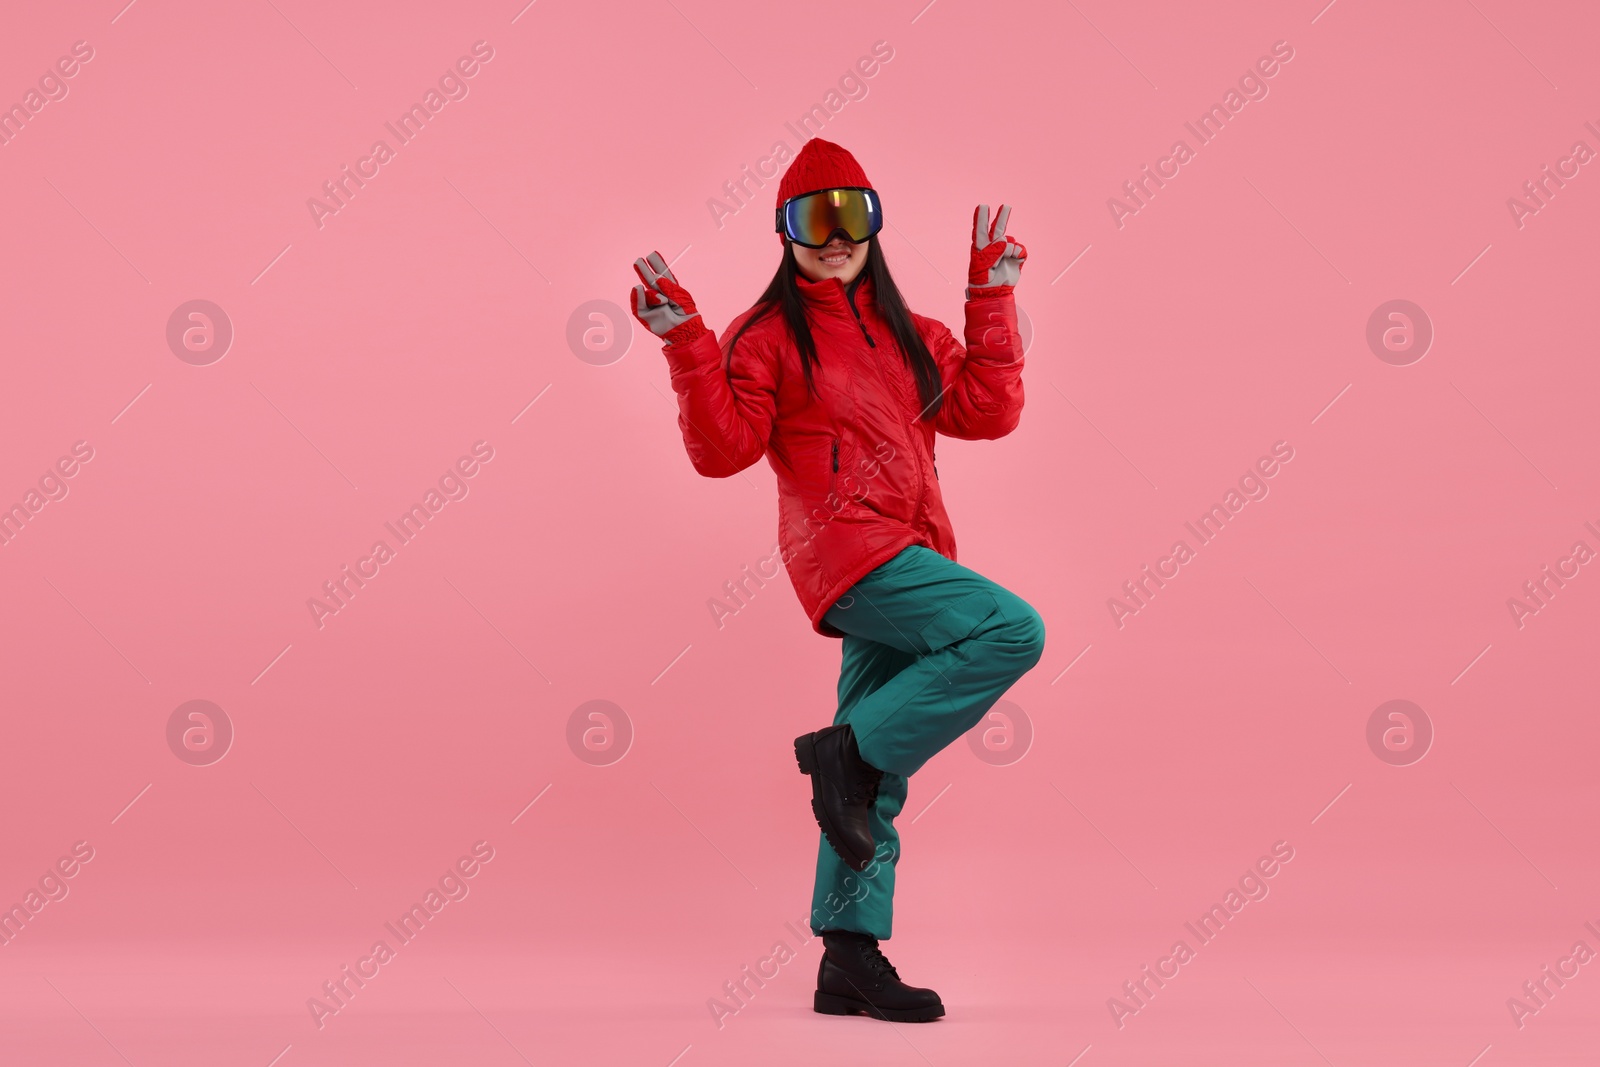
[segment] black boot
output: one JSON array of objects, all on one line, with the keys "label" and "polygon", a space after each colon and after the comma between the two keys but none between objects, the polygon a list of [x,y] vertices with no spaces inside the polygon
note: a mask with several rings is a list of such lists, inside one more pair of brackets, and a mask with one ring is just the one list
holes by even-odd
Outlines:
[{"label": "black boot", "polygon": [[944,1016],[945,1010],[938,994],[932,990],[909,986],[901,981],[896,970],[883,955],[875,938],[855,932],[823,932],[825,951],[819,966],[818,987],[814,997],[814,1010],[819,1013],[838,1015],[854,1015],[862,1012],[879,1019],[898,1022],[925,1022]]},{"label": "black boot", "polygon": [[849,867],[857,871],[864,871],[873,861],[874,847],[868,816],[876,797],[883,772],[867,764],[860,756],[850,724],[844,722],[795,739],[794,747],[800,771],[812,777],[812,808],[818,824],[830,845]]}]

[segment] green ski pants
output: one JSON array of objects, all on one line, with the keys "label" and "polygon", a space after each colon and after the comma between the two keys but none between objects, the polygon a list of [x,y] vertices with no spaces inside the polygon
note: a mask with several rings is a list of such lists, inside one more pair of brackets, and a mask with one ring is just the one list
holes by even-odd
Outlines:
[{"label": "green ski pants", "polygon": [[926,547],[913,544],[870,572],[843,594],[824,616],[827,622],[844,632],[836,724],[850,722],[863,760],[884,772],[870,822],[876,848],[874,861],[863,873],[850,870],[820,835],[810,926],[814,935],[845,929],[888,940],[892,931],[892,904],[900,843],[894,823],[907,798],[907,779],[934,755],[976,725],[1000,697],[1041,658],[1046,633],[1038,612],[1017,595]]}]

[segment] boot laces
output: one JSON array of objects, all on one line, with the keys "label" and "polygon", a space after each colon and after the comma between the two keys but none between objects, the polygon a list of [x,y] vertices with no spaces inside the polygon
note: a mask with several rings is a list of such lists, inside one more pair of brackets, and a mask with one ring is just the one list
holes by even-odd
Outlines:
[{"label": "boot laces", "polygon": [[870,941],[863,946],[862,957],[867,966],[877,973],[899,980],[898,972],[882,952],[876,941]]},{"label": "boot laces", "polygon": [[882,777],[882,773],[874,769],[865,773],[852,784],[852,788],[848,791],[847,798],[853,800],[862,800],[869,806],[873,805],[877,798]]},{"label": "boot laces", "polygon": [[878,801],[878,787],[883,781],[883,771],[858,760],[859,769],[845,794],[847,799],[866,801],[868,807]]}]

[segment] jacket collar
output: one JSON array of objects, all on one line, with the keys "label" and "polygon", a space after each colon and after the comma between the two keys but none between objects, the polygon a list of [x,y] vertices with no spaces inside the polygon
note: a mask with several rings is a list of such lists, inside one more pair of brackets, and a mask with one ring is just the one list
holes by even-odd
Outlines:
[{"label": "jacket collar", "polygon": [[[848,287],[835,277],[814,282],[797,273],[795,281],[803,301],[808,305],[823,310],[835,311],[846,316],[851,316]],[[852,283],[855,307],[860,311],[875,307],[875,296],[871,281],[864,268]]]}]

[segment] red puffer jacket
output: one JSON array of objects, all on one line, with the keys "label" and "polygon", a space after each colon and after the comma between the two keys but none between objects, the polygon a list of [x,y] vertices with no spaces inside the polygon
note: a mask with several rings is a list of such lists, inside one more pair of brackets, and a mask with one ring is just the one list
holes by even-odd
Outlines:
[{"label": "red puffer jacket", "polygon": [[916,327],[940,369],[944,401],[935,419],[918,419],[922,408],[914,377],[873,299],[872,282],[863,275],[852,296],[838,279],[798,282],[817,349],[816,398],[808,395],[798,352],[780,312],[774,310],[744,333],[727,361],[722,352],[753,311],[739,315],[719,340],[709,331],[690,343],[664,347],[680,409],[679,425],[693,467],[707,477],[730,477],[766,455],[777,476],[779,495],[778,546],[789,577],[816,633],[844,637],[821,618],[852,584],[910,544],[921,544],[955,561],[956,544],[934,468],[935,432],[962,439],[998,439],[1017,427],[1023,405],[1022,354],[1014,298],[1008,293],[966,302],[965,347],[937,320],[913,315]]}]

